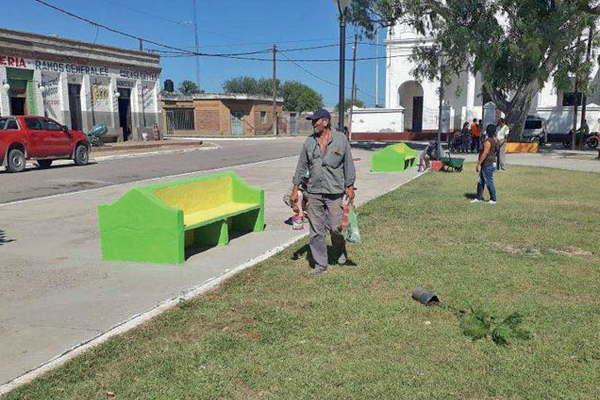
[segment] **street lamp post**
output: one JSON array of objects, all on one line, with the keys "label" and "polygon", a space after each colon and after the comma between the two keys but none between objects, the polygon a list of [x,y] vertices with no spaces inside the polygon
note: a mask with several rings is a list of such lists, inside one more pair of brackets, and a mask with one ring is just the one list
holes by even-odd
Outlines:
[{"label": "street lamp post", "polygon": [[345,87],[345,43],[346,39],[345,36],[346,15],[351,2],[351,0],[334,0],[337,5],[339,13],[340,46],[339,57],[339,101],[338,108],[339,118],[338,129],[343,132],[344,130],[344,109],[345,95],[344,91]]}]

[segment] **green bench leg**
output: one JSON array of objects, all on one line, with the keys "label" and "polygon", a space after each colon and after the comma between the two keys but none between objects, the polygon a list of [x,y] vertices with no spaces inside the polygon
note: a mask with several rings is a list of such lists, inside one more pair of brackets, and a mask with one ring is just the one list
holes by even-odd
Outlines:
[{"label": "green bench leg", "polygon": [[236,231],[241,233],[252,232],[258,232],[264,230],[264,209],[261,208],[260,210],[255,210],[236,216],[232,218],[232,229]]},{"label": "green bench leg", "polygon": [[229,240],[228,225],[227,221],[224,220],[202,227],[195,229],[193,234],[194,238],[193,242],[197,245],[219,246],[228,244]]}]

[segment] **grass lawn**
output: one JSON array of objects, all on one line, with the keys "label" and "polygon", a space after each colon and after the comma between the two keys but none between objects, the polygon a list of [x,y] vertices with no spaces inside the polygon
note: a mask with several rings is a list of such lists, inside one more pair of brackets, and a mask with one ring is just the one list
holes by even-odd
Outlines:
[{"label": "grass lawn", "polygon": [[[112,340],[8,395],[6,399],[261,399],[600,399],[600,174],[518,167],[497,175],[499,204],[469,204],[464,194],[473,191],[475,176],[472,164],[461,174],[430,173],[390,194],[369,203],[359,210],[363,244],[349,248],[357,267],[334,267],[320,278],[309,278],[306,261],[291,256],[306,243],[301,243],[233,279],[214,292],[182,305],[133,331]],[[533,339],[498,346],[488,338],[474,341],[463,335],[458,318],[444,307],[424,307],[409,297],[414,286],[433,287],[444,303],[460,308],[481,307],[500,318],[518,310],[524,317],[524,326],[533,333]]]}]

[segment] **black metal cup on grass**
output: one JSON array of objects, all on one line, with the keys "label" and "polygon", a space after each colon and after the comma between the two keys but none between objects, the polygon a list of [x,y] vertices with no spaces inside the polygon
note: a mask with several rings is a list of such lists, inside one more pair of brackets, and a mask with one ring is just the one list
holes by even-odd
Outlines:
[{"label": "black metal cup on grass", "polygon": [[440,305],[440,300],[434,292],[428,291],[422,288],[418,287],[413,289],[412,294],[413,299],[427,306]]}]

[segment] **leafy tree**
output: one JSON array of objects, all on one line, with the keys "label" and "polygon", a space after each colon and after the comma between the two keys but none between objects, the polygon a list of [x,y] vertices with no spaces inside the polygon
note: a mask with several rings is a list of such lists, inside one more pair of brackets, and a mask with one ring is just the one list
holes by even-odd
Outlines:
[{"label": "leafy tree", "polygon": [[354,0],[352,18],[370,34],[379,26],[391,26],[397,21],[409,25],[419,33],[433,38],[433,46],[417,47],[412,54],[417,66],[414,72],[416,79],[429,79],[440,77],[447,83],[461,72],[481,73],[483,89],[506,116],[507,121],[516,135],[521,132],[533,98],[549,78],[553,77],[559,84],[564,82],[562,71],[574,52],[581,52],[577,40],[598,17],[593,13],[600,13],[600,7],[591,5],[581,0],[566,1],[550,0]]},{"label": "leafy tree", "polygon": [[195,94],[202,93],[202,92],[196,83],[190,80],[185,80],[183,81],[182,81],[178,89],[181,94],[186,95],[191,95]]},{"label": "leafy tree", "polygon": [[[365,106],[364,102],[359,99],[355,99],[353,104],[351,99],[345,99],[344,104],[344,110],[346,110],[350,109],[352,105],[360,108],[364,108]],[[337,103],[335,107],[336,110],[339,110],[339,103]]]},{"label": "leafy tree", "polygon": [[234,94],[232,93],[241,94],[258,94],[258,84],[256,79],[251,77],[243,76],[241,77],[233,78],[228,80],[223,84],[223,88],[225,93]]},{"label": "leafy tree", "polygon": [[[261,95],[264,96],[272,96],[272,79],[263,78],[257,79],[250,77],[244,76],[226,80],[223,86],[224,93],[237,94]],[[276,79],[276,89],[279,96],[280,81]]]},{"label": "leafy tree", "polygon": [[[276,80],[277,97],[283,97],[285,109],[291,111],[304,111],[313,110],[322,106],[323,102],[321,95],[308,86],[296,81],[287,81],[282,84],[279,80]],[[254,95],[272,96],[272,79],[264,78],[257,79],[250,77],[238,77],[227,80],[223,85],[223,88],[226,93],[240,93]]]},{"label": "leafy tree", "polygon": [[291,111],[295,111],[299,112],[306,111],[311,111],[323,106],[323,100],[321,95],[313,89],[306,85],[296,81],[286,81],[281,88],[281,94],[284,100],[284,109]]}]

